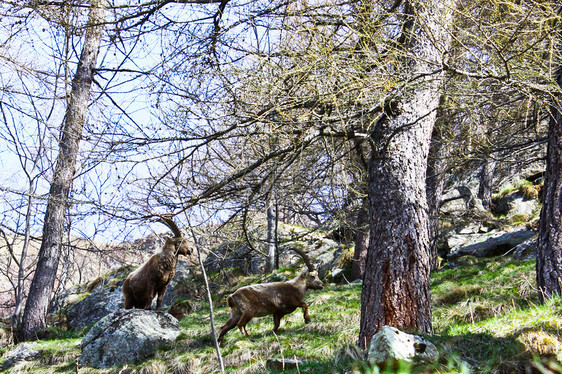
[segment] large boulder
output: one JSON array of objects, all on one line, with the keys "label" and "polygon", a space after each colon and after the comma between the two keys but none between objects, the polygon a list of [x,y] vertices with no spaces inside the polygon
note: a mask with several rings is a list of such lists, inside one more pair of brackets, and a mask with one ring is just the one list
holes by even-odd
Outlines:
[{"label": "large boulder", "polygon": [[[522,192],[516,191],[517,192],[510,193],[496,200],[496,205],[493,211],[496,214],[504,214],[508,220],[526,219],[537,214],[541,206],[537,196],[529,197],[524,196]],[[538,191],[534,193],[538,195]]]},{"label": "large boulder", "polygon": [[333,240],[325,238],[320,239],[314,239],[311,243],[297,242],[290,242],[280,248],[280,266],[300,267],[304,265],[303,258],[290,248],[296,247],[306,253],[310,258],[312,263],[318,271],[320,278],[324,278],[328,271],[332,271],[337,267],[343,248],[339,243]]},{"label": "large boulder", "polygon": [[435,345],[422,337],[405,333],[393,327],[385,326],[378,333],[373,336],[368,352],[367,359],[371,364],[382,364],[397,360],[423,364],[431,364],[437,362],[439,355],[438,351]]},{"label": "large boulder", "polygon": [[175,341],[180,333],[180,327],[178,322],[175,318],[168,314],[160,312],[135,309],[130,310],[120,310],[105,317],[95,324],[83,339],[81,345],[82,353],[79,359],[80,365],[98,368],[105,368],[126,363],[137,362],[153,355],[157,349]]},{"label": "large boulder", "polygon": [[[167,290],[163,298],[163,307],[167,307],[172,305],[177,299],[188,298],[196,298],[191,289],[192,288],[185,287],[185,283],[189,282],[194,277],[190,269],[190,263],[186,261],[181,260],[177,262],[176,271],[174,277],[170,282],[168,286]],[[153,302],[153,307],[157,306],[156,305],[156,298]]]},{"label": "large boulder", "polygon": [[456,237],[452,236],[449,242],[451,247],[451,251],[448,256],[448,260],[453,260],[459,257],[467,255],[471,255],[479,257],[489,257],[502,255],[512,250],[520,244],[530,239],[537,234],[534,231],[523,228],[508,232],[494,232],[482,234],[478,234],[464,235],[463,240],[454,241]]},{"label": "large boulder", "polygon": [[474,189],[474,183],[472,189],[465,185],[459,185],[446,191],[441,198],[440,212],[443,214],[463,214],[468,211],[475,210],[479,211],[483,210],[482,203],[476,196]]},{"label": "large boulder", "polygon": [[[75,295],[74,298],[79,300],[72,303],[68,303],[65,310],[68,328],[72,330],[78,330],[95,323],[104,317],[122,308],[123,304],[122,286],[126,277],[133,269],[129,267],[117,271],[105,279],[101,278],[92,285],[86,286],[89,291],[81,289],[83,297],[79,298],[80,294]],[[191,275],[187,262],[183,261],[178,261],[175,275],[168,287],[163,299],[163,307],[171,306],[177,299],[191,296],[187,292],[185,287],[175,287]],[[156,308],[156,297],[153,301],[153,308]]]},{"label": "large boulder", "polygon": [[85,292],[83,298],[79,301],[72,303],[66,307],[65,312],[67,320],[68,328],[72,330],[78,330],[95,323],[109,314],[123,307],[122,285],[126,276],[132,269],[127,268],[117,271],[106,279],[102,279],[89,286],[90,292]]},{"label": "large boulder", "polygon": [[513,249],[513,259],[519,261],[524,261],[536,259],[537,248],[538,244],[538,236],[536,236],[520,244]]}]

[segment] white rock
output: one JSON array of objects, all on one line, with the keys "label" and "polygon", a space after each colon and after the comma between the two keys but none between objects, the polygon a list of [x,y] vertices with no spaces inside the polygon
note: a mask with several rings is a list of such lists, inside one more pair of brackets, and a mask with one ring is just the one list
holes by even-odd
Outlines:
[{"label": "white rock", "polygon": [[378,333],[373,336],[369,349],[367,359],[372,364],[379,364],[394,360],[402,360],[410,362],[423,363],[432,363],[437,362],[439,355],[438,351],[435,345],[422,337],[405,333],[393,327],[385,326]]}]

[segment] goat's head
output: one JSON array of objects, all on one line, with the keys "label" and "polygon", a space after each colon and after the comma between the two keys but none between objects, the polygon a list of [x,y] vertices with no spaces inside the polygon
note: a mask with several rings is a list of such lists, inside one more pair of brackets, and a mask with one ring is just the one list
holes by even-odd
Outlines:
[{"label": "goat's head", "polygon": [[317,271],[307,271],[306,274],[306,285],[308,289],[319,290],[323,288],[324,286],[323,282],[319,279]]},{"label": "goat's head", "polygon": [[316,290],[322,289],[324,285],[322,281],[318,278],[318,273],[308,255],[302,250],[296,247],[291,247],[291,249],[297,253],[303,260],[308,270],[306,270],[301,273],[300,277],[306,277],[306,283],[307,289],[311,289]]},{"label": "goat's head", "polygon": [[175,249],[175,253],[179,255],[183,255],[187,256],[191,254],[192,253],[192,249],[188,244],[186,240],[182,237],[178,237],[174,236],[167,239],[167,244],[171,244],[173,245]]},{"label": "goat's head", "polygon": [[159,216],[161,222],[165,224],[173,232],[174,236],[167,239],[167,244],[173,245],[177,254],[186,256],[192,254],[192,248],[188,245],[187,241],[183,237],[181,231],[170,216],[165,216],[161,215],[163,216]]}]

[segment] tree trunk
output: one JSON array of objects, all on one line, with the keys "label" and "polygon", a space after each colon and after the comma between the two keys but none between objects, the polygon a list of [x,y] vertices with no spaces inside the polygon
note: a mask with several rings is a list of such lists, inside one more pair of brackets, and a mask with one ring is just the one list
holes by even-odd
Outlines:
[{"label": "tree trunk", "polygon": [[33,196],[35,188],[33,180],[29,180],[29,186],[27,202],[27,208],[25,220],[25,235],[19,262],[17,284],[15,292],[15,308],[11,320],[11,326],[15,331],[21,323],[24,303],[26,268],[26,262],[31,236],[31,216],[34,202],[33,201]]},{"label": "tree trunk", "polygon": [[491,210],[492,199],[493,177],[496,168],[497,162],[496,160],[492,159],[490,155],[486,155],[486,157],[479,176],[480,180],[479,182],[478,197],[482,202],[483,207],[487,210]]},{"label": "tree trunk", "polygon": [[[452,22],[454,0],[442,1],[420,1],[409,1],[407,8],[413,17],[406,24],[407,48],[411,55],[406,64],[411,77],[417,78],[410,88],[377,125],[373,133],[373,148],[369,167],[368,194],[370,210],[370,240],[361,299],[361,316],[359,344],[366,348],[374,334],[385,325],[426,333],[432,333],[429,278],[430,274],[430,236],[426,190],[426,174],[430,141],[441,96],[440,91],[444,73],[434,71],[441,65],[441,55],[449,48],[450,40],[447,30]],[[441,52],[432,40],[440,44]]]},{"label": "tree trunk", "polygon": [[445,177],[448,164],[447,160],[451,150],[449,145],[444,143],[442,137],[441,132],[439,128],[435,128],[432,135],[429,153],[428,166],[426,176],[426,191],[428,204],[430,249],[430,258],[431,268],[434,269],[438,266],[438,240],[439,212],[440,204],[445,182]]},{"label": "tree trunk", "polygon": [[68,207],[68,200],[70,188],[73,180],[80,142],[87,112],[92,81],[102,36],[107,0],[92,0],[87,29],[85,35],[83,48],[72,84],[72,88],[59,143],[59,152],[54,174],[49,193],[49,197],[44,222],[42,239],[37,266],[30,288],[23,316],[22,322],[17,335],[19,341],[29,340],[35,338],[38,331],[47,327],[46,319],[50,298],[54,285],[60,257],[64,231],[65,213]]},{"label": "tree trunk", "polygon": [[[551,116],[549,127],[546,174],[543,206],[541,212],[538,239],[537,260],[536,264],[537,284],[539,291],[539,299],[543,302],[547,299],[561,294],[562,280],[562,103],[558,97],[556,102],[551,106]],[[562,88],[562,65],[558,70],[556,78],[558,83]]]},{"label": "tree trunk", "polygon": [[274,198],[269,198],[267,202],[267,250],[266,269],[265,267],[266,272],[271,272],[278,267],[277,260],[278,257],[277,252],[277,234],[276,236],[277,227],[276,220],[277,216],[275,212],[277,208],[273,202]]},{"label": "tree trunk", "polygon": [[363,279],[364,275],[369,241],[369,224],[370,218],[368,210],[368,203],[367,199],[362,199],[363,201],[361,208],[358,212],[355,231],[355,245],[351,276],[352,280]]}]

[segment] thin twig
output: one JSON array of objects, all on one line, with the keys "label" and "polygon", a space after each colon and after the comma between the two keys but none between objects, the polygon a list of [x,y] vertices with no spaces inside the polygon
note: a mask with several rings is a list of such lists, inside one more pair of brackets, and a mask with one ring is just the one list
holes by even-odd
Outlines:
[{"label": "thin twig", "polygon": [[208,304],[209,306],[210,319],[212,334],[216,352],[220,367],[221,373],[225,373],[225,369],[221,353],[219,344],[217,339],[215,326],[214,319],[214,314],[210,289],[208,280],[203,261],[202,260],[200,247],[197,240],[194,229],[190,222],[189,217],[185,214],[188,224],[188,226],[192,235],[197,252],[199,262],[204,280],[207,293]]}]

